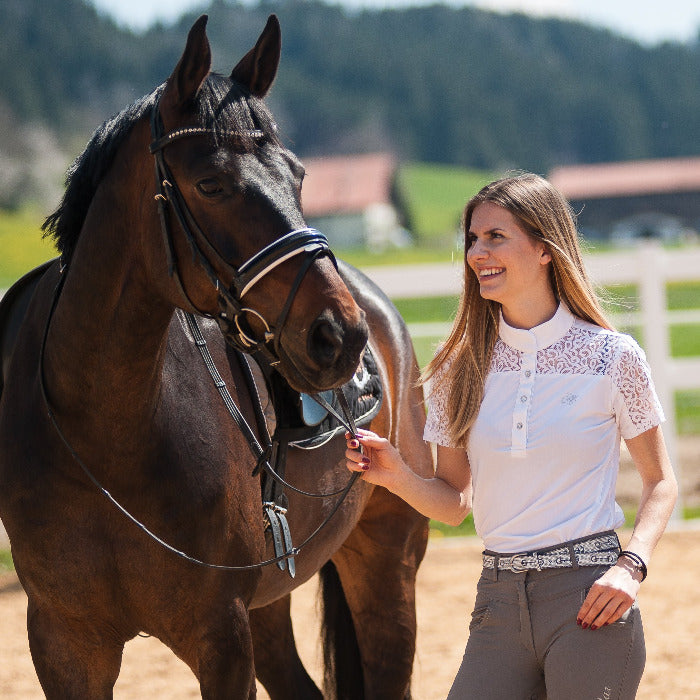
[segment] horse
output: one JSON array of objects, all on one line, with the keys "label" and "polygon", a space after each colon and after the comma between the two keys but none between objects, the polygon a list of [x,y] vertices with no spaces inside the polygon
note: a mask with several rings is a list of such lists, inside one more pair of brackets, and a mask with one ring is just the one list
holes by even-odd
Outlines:
[{"label": "horse", "polygon": [[[329,698],[408,698],[416,638],[415,578],[427,544],[427,520],[389,492],[362,481],[348,482],[342,433],[315,450],[287,449],[285,483],[326,498],[310,498],[289,489],[286,522],[301,546],[277,556],[262,514],[260,478],[253,476],[268,457],[255,452],[222,397],[224,390],[255,439],[264,439],[246,351],[265,359],[293,391],[314,395],[340,386],[353,377],[365,347],[372,347],[383,386],[383,404],[369,426],[390,437],[419,475],[432,475],[431,452],[422,437],[425,415],[415,356],[404,322],[387,297],[360,272],[334,258],[323,235],[306,227],[301,203],[302,163],[282,143],[264,99],[277,73],[281,49],[279,21],[272,14],[257,41],[228,76],[212,73],[205,15],[191,26],[183,53],[167,81],[99,127],[68,173],[64,199],[44,224],[61,254],[7,293],[0,310],[0,348],[3,354],[0,405],[0,515],[9,535],[16,572],[27,595],[27,631],[34,668],[47,698],[112,698],[125,643],[140,633],[158,638],[193,670],[203,698],[253,698],[257,677],[273,699],[323,697],[297,655],[290,613],[291,590],[320,572],[324,604],[325,692]],[[279,569],[294,553],[295,576]],[[204,343],[218,380],[201,355]],[[186,320],[195,318],[201,343]]]}]

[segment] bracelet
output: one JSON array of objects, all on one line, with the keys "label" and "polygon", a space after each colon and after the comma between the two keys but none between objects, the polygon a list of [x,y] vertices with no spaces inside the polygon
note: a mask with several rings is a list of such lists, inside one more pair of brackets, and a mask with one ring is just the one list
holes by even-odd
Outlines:
[{"label": "bracelet", "polygon": [[622,550],[620,553],[618,558],[625,556],[629,560],[630,560],[636,569],[641,572],[642,576],[642,581],[644,581],[647,576],[647,567],[643,559],[637,554],[633,552],[626,550]]}]

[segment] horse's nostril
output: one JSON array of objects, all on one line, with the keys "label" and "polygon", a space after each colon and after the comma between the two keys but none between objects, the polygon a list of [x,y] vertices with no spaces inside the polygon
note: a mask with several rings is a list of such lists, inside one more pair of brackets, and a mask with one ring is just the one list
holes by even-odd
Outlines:
[{"label": "horse's nostril", "polygon": [[312,358],[317,362],[320,367],[325,368],[333,366],[336,362],[342,351],[343,339],[342,331],[338,324],[332,321],[325,319],[317,319],[312,325],[309,336],[309,352]]}]

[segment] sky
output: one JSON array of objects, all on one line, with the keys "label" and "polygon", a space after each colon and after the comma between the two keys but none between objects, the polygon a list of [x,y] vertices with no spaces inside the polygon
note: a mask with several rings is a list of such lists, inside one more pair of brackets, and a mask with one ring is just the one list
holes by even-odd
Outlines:
[{"label": "sky", "polygon": [[[552,16],[576,19],[610,29],[648,45],[652,45],[665,40],[685,41],[696,37],[700,26],[700,2],[694,0],[613,0],[443,0],[450,4],[472,5],[501,12],[521,11],[534,16]],[[209,4],[207,0],[90,0],[98,9],[111,16],[121,24],[137,30],[144,29],[154,22],[159,20],[167,23],[179,17],[183,12],[203,8]],[[397,7],[421,3],[421,0],[335,0],[335,4],[343,4],[349,8],[370,7]]]}]

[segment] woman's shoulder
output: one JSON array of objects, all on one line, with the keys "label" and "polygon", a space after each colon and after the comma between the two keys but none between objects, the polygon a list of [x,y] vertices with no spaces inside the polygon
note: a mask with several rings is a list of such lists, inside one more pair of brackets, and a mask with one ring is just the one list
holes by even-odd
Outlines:
[{"label": "woman's shoulder", "polygon": [[635,338],[628,334],[620,331],[607,329],[582,319],[575,317],[574,323],[572,327],[572,331],[581,335],[586,336],[593,342],[604,345],[609,352],[614,356],[619,358],[628,357],[633,357],[646,360],[645,353]]}]

